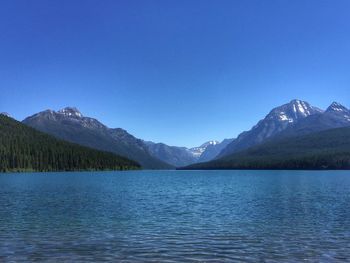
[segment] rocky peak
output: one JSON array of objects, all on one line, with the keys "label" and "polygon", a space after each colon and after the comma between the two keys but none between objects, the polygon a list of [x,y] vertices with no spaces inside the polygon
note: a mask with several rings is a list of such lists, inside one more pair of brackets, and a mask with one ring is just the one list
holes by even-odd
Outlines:
[{"label": "rocky peak", "polygon": [[349,109],[348,109],[344,106],[339,103],[335,102],[334,102],[327,108],[326,112],[343,112],[348,113],[350,112]]},{"label": "rocky peak", "polygon": [[278,121],[292,123],[296,121],[301,118],[304,118],[316,113],[320,113],[323,111],[313,106],[312,106],[307,102],[301,100],[295,99],[288,103],[278,107],[274,108],[266,117],[266,119],[273,119]]},{"label": "rocky peak", "polygon": [[71,117],[75,117],[79,118],[83,117],[83,116],[79,110],[77,108],[73,107],[66,107],[62,109],[57,112],[57,113],[62,114],[65,116]]}]

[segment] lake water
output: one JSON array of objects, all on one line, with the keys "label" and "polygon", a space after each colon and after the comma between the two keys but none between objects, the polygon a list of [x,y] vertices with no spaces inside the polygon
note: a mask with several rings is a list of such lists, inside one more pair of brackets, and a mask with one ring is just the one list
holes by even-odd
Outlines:
[{"label": "lake water", "polygon": [[102,261],[121,262],[298,262],[305,260],[312,262],[341,262],[350,261],[350,171],[311,172],[291,171],[136,171],[132,172],[56,173],[0,174],[0,262],[98,262]]}]

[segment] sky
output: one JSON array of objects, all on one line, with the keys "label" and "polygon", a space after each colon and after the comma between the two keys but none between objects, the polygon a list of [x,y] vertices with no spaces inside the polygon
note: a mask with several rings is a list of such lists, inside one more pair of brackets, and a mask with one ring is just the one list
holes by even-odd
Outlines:
[{"label": "sky", "polygon": [[123,0],[79,0],[1,0],[0,5],[0,112],[6,112],[19,120],[45,109],[58,110],[67,106],[75,106],[86,116],[94,117],[110,127],[122,127],[138,138],[174,145],[192,147],[213,139],[220,140],[234,137],[244,130],[248,130],[274,107],[286,103],[295,98],[305,100],[318,107],[325,108],[333,101],[337,101],[350,108],[350,1],[346,0],[221,0],[217,1],[195,0]]}]

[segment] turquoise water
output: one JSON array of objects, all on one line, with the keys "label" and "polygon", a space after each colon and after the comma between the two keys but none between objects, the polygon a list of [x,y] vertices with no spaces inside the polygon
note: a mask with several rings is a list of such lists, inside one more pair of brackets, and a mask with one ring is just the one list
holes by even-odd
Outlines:
[{"label": "turquoise water", "polygon": [[321,172],[277,171],[137,171],[133,172],[59,173],[0,174],[0,262],[98,262],[102,261],[121,262],[299,262],[305,260],[312,262],[341,262],[350,261],[350,172],[342,171]]}]

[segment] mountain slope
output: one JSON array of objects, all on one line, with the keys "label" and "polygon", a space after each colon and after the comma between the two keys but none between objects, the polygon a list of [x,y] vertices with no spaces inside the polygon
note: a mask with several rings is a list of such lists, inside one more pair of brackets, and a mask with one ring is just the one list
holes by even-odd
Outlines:
[{"label": "mountain slope", "polygon": [[219,144],[219,142],[214,140],[215,141],[209,141],[204,143],[198,147],[194,147],[189,149],[189,150],[194,156],[197,160],[198,160],[208,147],[212,145],[214,146]]},{"label": "mountain slope", "polygon": [[301,136],[271,140],[243,151],[209,162],[196,164],[183,168],[186,169],[350,169],[350,126],[344,128],[340,128],[328,130]]},{"label": "mountain slope", "polygon": [[208,145],[204,151],[200,156],[197,162],[206,162],[212,160],[218,156],[223,149],[227,147],[234,139],[225,139],[221,142],[216,144],[212,144]]},{"label": "mountain slope", "polygon": [[174,165],[175,167],[179,167],[188,165],[196,162],[197,158],[185,147],[169,146],[163,143],[145,142],[146,143],[151,154],[153,156],[160,159],[165,162]]},{"label": "mountain slope", "polygon": [[0,172],[13,171],[66,171],[89,170],[121,170],[139,168],[140,166],[135,162],[114,154],[100,151],[89,148],[57,139],[47,134],[40,132],[4,115],[0,114]]},{"label": "mountain slope", "polygon": [[141,164],[143,168],[152,169],[166,169],[171,168],[171,166],[151,156],[142,140],[136,138],[124,130],[119,128],[115,129],[111,129],[101,123],[96,119],[85,117],[75,108],[68,107],[56,112],[51,110],[47,110],[36,114],[23,120],[23,123],[43,132],[53,135],[58,138],[75,143],[100,150],[112,152],[136,161]]},{"label": "mountain slope", "polygon": [[317,114],[322,112],[322,110],[312,106],[308,103],[304,101],[298,100],[292,100],[291,102],[275,108],[262,120],[257,123],[250,131],[243,132],[226,147],[222,150],[218,156],[218,158],[231,154],[261,143],[267,139],[274,136],[292,125],[300,120],[312,115]]}]

